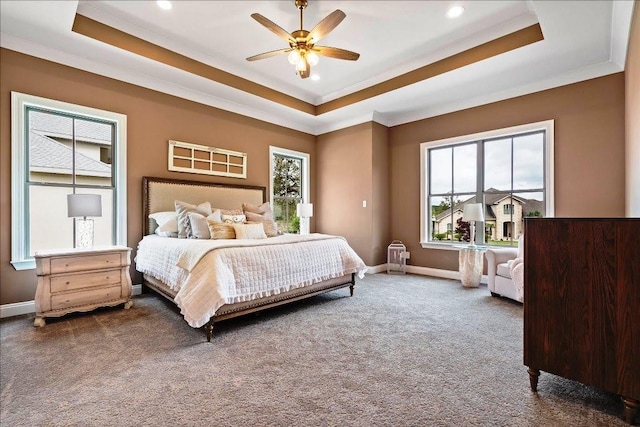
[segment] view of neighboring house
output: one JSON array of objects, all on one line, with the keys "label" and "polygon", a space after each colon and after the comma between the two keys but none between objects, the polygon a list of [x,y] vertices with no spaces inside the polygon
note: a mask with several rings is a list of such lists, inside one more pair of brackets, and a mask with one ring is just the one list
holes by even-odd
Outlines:
[{"label": "view of neighboring house", "polygon": [[105,123],[36,110],[31,110],[29,114],[29,151],[28,155],[29,173],[30,234],[29,247],[32,254],[36,251],[64,247],[73,247],[73,220],[67,216],[66,195],[74,192],[98,194],[102,195],[102,217],[95,219],[95,244],[110,244],[112,240],[112,214],[112,126]]},{"label": "view of neighboring house", "polygon": [[[106,124],[38,111],[31,111],[29,119],[29,156],[30,180],[41,182],[59,182],[72,183],[71,175],[74,170],[77,181],[87,184],[109,185],[111,178],[112,139],[111,126]],[[75,138],[75,148],[72,142]],[[75,161],[73,155],[75,150]]]},{"label": "view of neighboring house", "polygon": [[[539,200],[525,198],[521,196],[501,193],[491,193],[496,189],[491,189],[485,194],[484,209],[485,220],[484,225],[486,239],[495,241],[516,239],[523,233],[524,217],[529,216],[544,216],[544,203]],[[433,218],[433,233],[434,237],[441,235],[444,240],[456,240],[454,235],[458,220],[463,216],[464,206],[469,203],[475,203],[475,196],[454,204],[453,207],[440,213]]]}]

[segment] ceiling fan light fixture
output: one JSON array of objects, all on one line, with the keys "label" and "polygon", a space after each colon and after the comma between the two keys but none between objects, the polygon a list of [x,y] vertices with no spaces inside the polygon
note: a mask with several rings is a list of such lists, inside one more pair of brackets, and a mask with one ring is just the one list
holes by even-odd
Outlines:
[{"label": "ceiling fan light fixture", "polygon": [[319,60],[319,59],[318,55],[314,52],[310,51],[312,52],[307,53],[306,57],[307,61],[310,66],[314,66],[318,64]]},{"label": "ceiling fan light fixture", "polygon": [[319,63],[319,55],[337,59],[355,61],[360,57],[358,53],[339,48],[316,45],[316,42],[322,39],[336,27],[347,16],[341,9],[336,9],[324,18],[310,31],[305,30],[303,26],[303,11],[308,4],[308,0],[295,0],[295,4],[300,13],[300,29],[289,33],[281,27],[258,13],[254,13],[250,16],[269,30],[288,43],[289,47],[263,53],[246,58],[247,62],[263,59],[282,54],[288,54],[288,62],[295,66],[296,72],[303,79],[310,77],[311,68]]},{"label": "ceiling fan light fixture", "polygon": [[297,50],[293,50],[288,56],[288,62],[293,65],[295,65],[299,63],[300,59],[300,54],[298,50],[296,49]]}]

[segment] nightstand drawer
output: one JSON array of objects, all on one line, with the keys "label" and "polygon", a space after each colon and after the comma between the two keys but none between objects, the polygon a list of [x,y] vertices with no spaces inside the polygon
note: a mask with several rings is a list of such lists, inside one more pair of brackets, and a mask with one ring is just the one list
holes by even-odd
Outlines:
[{"label": "nightstand drawer", "polygon": [[70,272],[77,271],[93,270],[118,267],[121,266],[121,257],[120,253],[108,253],[106,254],[102,254],[87,256],[70,256],[51,259],[51,274]]},{"label": "nightstand drawer", "polygon": [[97,286],[119,285],[121,281],[121,269],[114,269],[116,270],[111,270],[96,272],[55,276],[51,276],[51,293],[55,293],[77,289],[87,288]]},{"label": "nightstand drawer", "polygon": [[121,286],[119,285],[102,288],[97,288],[93,290],[87,290],[80,292],[73,292],[51,296],[51,309],[54,310],[66,309],[67,308],[89,304],[95,304],[121,298]]}]

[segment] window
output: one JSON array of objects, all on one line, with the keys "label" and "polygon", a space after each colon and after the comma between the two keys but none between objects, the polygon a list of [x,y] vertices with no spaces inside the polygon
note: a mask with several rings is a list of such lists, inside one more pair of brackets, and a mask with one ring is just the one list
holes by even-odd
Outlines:
[{"label": "window", "polygon": [[469,203],[483,203],[485,222],[483,228],[476,223],[476,242],[493,245],[515,245],[514,241],[523,233],[524,216],[553,216],[553,121],[537,123],[421,144],[421,243],[423,247],[443,247],[443,244],[459,242],[468,235],[468,225],[463,219],[464,206]]},{"label": "window", "polygon": [[126,116],[118,114],[18,93],[12,92],[12,265],[18,270],[35,268],[34,253],[41,250],[72,248],[74,244],[74,221],[67,217],[67,194],[82,193],[102,195],[102,216],[95,218],[95,245],[126,245]]},{"label": "window", "polygon": [[276,221],[280,230],[286,233],[299,233],[300,224],[296,207],[298,203],[307,203],[309,199],[309,155],[305,153],[279,148],[271,146],[270,151],[271,166],[270,164],[271,201]]}]

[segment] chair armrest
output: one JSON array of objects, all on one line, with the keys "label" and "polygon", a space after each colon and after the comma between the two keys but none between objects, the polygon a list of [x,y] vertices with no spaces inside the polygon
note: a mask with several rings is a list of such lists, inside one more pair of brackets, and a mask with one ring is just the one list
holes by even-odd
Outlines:
[{"label": "chair armrest", "polygon": [[485,255],[487,259],[487,268],[488,288],[491,292],[495,292],[495,278],[498,264],[506,262],[517,257],[517,248],[490,248],[485,251]]},{"label": "chair armrest", "polygon": [[517,257],[517,248],[490,248],[485,252],[489,266],[491,264],[495,265],[506,262]]}]

